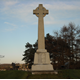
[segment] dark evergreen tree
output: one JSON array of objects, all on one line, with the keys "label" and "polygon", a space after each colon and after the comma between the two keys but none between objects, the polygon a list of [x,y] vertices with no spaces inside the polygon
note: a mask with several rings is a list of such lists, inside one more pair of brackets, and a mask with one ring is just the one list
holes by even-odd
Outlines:
[{"label": "dark evergreen tree", "polygon": [[22,55],[25,57],[21,60],[24,60],[26,64],[29,64],[29,68],[31,68],[32,63],[33,65],[34,56],[34,52],[35,54],[37,47],[37,43],[36,45],[37,41],[36,43],[32,45],[33,44],[28,43],[25,45],[26,49],[24,52],[26,54]]}]

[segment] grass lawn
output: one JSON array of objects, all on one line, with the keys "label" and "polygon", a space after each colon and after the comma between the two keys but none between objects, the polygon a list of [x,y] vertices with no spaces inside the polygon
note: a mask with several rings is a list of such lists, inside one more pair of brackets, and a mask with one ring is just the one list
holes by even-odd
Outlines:
[{"label": "grass lawn", "polygon": [[70,70],[62,70],[57,73],[59,74],[46,74],[36,75],[32,75],[27,78],[32,79],[80,79],[80,70],[72,70],[68,69]]},{"label": "grass lawn", "polygon": [[30,72],[24,71],[11,70],[9,71],[0,71],[0,79],[80,79],[80,70],[73,70],[67,69],[69,70],[62,70],[57,73],[59,74],[40,74],[32,75]]},{"label": "grass lawn", "polygon": [[14,70],[10,70],[8,71],[0,71],[0,79],[23,79],[28,78],[26,77],[30,74],[25,71],[20,71]]}]

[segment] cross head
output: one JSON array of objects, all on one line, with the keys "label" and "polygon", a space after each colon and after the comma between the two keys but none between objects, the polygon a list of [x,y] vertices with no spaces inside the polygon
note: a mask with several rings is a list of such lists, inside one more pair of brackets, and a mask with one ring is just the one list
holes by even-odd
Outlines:
[{"label": "cross head", "polygon": [[39,4],[39,8],[38,6],[34,11],[33,9],[33,14],[34,14],[38,17],[45,17],[46,14],[48,14],[48,10],[45,9],[42,4]]}]

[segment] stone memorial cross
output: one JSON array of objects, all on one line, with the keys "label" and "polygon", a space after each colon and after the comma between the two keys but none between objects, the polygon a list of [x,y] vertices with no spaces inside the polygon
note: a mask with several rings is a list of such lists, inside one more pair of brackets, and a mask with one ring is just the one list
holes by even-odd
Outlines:
[{"label": "stone memorial cross", "polygon": [[42,4],[39,4],[39,8],[38,6],[34,11],[33,9],[33,14],[35,14],[38,18],[38,50],[36,51],[44,51],[45,50],[45,46],[44,33],[44,22],[43,18],[47,13],[48,15],[48,10],[45,9]]},{"label": "stone memorial cross", "polygon": [[33,9],[33,14],[35,14],[38,18],[38,49],[35,54],[34,57],[34,64],[32,66],[32,71],[46,71],[47,70],[48,71],[53,70],[53,67],[50,63],[50,59],[49,54],[45,48],[45,44],[44,31],[44,22],[43,18],[47,13],[48,15],[48,10],[45,9],[42,4],[39,4],[39,8],[38,6],[34,11]]}]

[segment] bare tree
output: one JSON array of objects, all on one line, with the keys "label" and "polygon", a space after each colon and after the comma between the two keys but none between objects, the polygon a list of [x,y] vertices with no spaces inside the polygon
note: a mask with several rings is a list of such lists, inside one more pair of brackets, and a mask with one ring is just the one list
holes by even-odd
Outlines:
[{"label": "bare tree", "polygon": [[64,25],[60,32],[60,35],[59,35],[63,40],[67,42],[70,47],[70,51],[66,51],[66,54],[68,54],[69,61],[74,63],[76,59],[76,63],[78,59],[79,61],[80,57],[79,58],[80,50],[80,27],[78,26],[76,27],[74,23],[69,23],[69,25],[67,26]]},{"label": "bare tree", "polygon": [[0,55],[0,58],[3,58],[5,56]]}]

